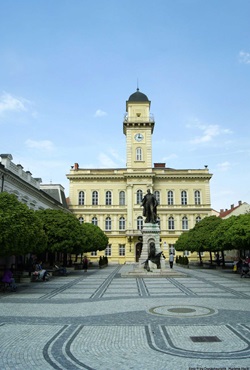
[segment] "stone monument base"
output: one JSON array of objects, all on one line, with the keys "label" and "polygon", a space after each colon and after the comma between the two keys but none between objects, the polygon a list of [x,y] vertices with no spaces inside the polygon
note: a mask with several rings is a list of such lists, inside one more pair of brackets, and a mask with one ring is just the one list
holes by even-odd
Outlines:
[{"label": "stone monument base", "polygon": [[153,269],[149,271],[145,269],[138,266],[135,267],[135,268],[130,271],[125,272],[121,274],[121,277],[128,278],[165,278],[172,277],[170,278],[177,277],[183,277],[187,276],[186,274],[169,268],[159,269]]}]

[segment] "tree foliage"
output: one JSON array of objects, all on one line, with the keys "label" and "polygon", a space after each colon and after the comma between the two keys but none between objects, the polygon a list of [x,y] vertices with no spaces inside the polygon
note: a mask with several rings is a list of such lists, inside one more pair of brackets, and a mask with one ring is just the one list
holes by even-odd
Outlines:
[{"label": "tree foliage", "polygon": [[241,250],[246,250],[250,248],[250,214],[249,213],[236,216],[232,216],[226,219],[220,219],[219,217],[213,216],[207,217],[195,225],[195,227],[187,232],[183,233],[178,239],[175,245],[175,249],[179,251],[188,250],[192,252],[196,251],[199,252],[208,251],[212,252],[236,249]]},{"label": "tree foliage", "polygon": [[34,211],[28,208],[28,206],[18,201],[15,195],[4,192],[0,193],[0,231],[1,229],[0,238],[0,255],[4,256],[15,255],[20,255],[32,252],[35,253],[41,253],[46,247],[47,243],[47,239],[43,229],[41,220],[37,216]]},{"label": "tree foliage", "polygon": [[84,223],[82,224],[84,239],[83,249],[83,253],[86,252],[95,251],[99,250],[100,251],[106,249],[106,248],[108,244],[108,238],[104,232],[97,226],[90,223]]},{"label": "tree foliage", "polygon": [[54,252],[71,253],[81,253],[82,246],[84,242],[84,238],[81,225],[74,215],[70,213],[59,210],[45,209],[47,210],[41,210],[35,211],[43,223],[43,227],[48,239],[48,251]]}]

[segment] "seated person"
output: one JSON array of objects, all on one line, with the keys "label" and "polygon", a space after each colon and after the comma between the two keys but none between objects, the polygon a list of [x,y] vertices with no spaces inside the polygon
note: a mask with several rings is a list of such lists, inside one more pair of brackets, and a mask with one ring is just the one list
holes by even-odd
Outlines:
[{"label": "seated person", "polygon": [[35,271],[39,273],[39,279],[44,280],[42,281],[48,280],[48,274],[47,270],[43,269],[42,266],[42,261],[41,261],[35,265]]},{"label": "seated person", "polygon": [[16,291],[16,285],[14,277],[13,279],[13,274],[9,268],[5,268],[4,273],[2,278],[2,282],[5,283],[9,284],[11,288],[12,291]]},{"label": "seated person", "polygon": [[67,275],[67,271],[65,267],[64,266],[60,266],[59,268],[59,266],[55,264],[54,266],[57,271],[60,271],[58,272],[62,275]]}]

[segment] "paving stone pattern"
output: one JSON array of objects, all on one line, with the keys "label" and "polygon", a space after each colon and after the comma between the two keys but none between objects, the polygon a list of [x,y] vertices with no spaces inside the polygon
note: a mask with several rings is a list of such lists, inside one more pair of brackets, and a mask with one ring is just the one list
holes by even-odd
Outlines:
[{"label": "paving stone pattern", "polygon": [[0,370],[47,370],[52,369],[131,370],[250,370],[250,279],[242,278],[231,271],[223,270],[189,270],[174,266],[175,270],[186,274],[182,277],[146,278],[139,277],[125,278],[121,276],[132,269],[133,265],[111,265],[104,269],[91,269],[86,272],[77,270],[64,277],[52,277],[48,282],[28,283],[18,284],[18,292],[0,292]]}]

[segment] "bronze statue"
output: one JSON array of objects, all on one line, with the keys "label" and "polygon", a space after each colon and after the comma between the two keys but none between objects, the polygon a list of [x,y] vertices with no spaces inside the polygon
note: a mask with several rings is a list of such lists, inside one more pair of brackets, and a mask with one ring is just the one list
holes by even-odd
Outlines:
[{"label": "bronze statue", "polygon": [[156,264],[158,270],[159,269],[161,268],[160,264],[162,252],[156,253],[155,243],[154,242],[150,242],[149,247],[148,258],[144,263],[144,269],[147,269],[145,270],[150,271],[149,262],[150,261]]},{"label": "bronze statue", "polygon": [[148,188],[147,193],[143,198],[142,200],[143,212],[143,216],[146,217],[145,223],[156,223],[157,221],[157,208],[158,202],[154,195],[154,194],[151,193],[149,189]]}]

